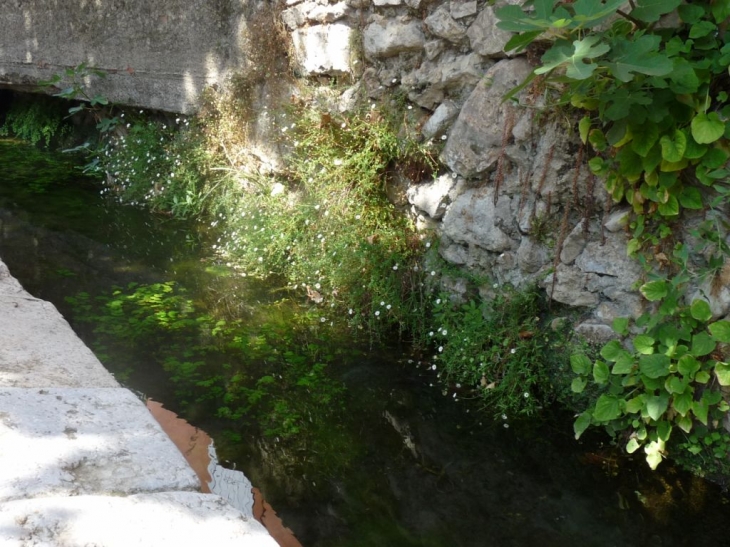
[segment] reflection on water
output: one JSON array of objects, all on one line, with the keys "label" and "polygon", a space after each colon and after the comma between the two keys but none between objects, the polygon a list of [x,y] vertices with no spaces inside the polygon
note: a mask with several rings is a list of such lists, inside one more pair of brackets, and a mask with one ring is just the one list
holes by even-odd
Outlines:
[{"label": "reflection on water", "polygon": [[[558,416],[540,425],[512,423],[509,429],[478,417],[467,401],[454,402],[434,387],[432,373],[399,358],[408,348],[368,354],[349,351],[353,344],[345,341],[332,348],[323,333],[308,332],[308,341],[319,345],[313,354],[329,356],[328,367],[317,370],[342,387],[326,408],[308,403],[309,388],[296,382],[282,392],[261,392],[278,397],[266,408],[297,410],[296,434],[288,438],[262,434],[261,427],[219,417],[203,405],[183,405],[160,365],[134,357],[130,386],[154,397],[176,412],[187,407],[185,417],[214,436],[220,460],[233,462],[254,482],[305,547],[408,546],[666,546],[726,544],[724,527],[730,515],[727,499],[717,487],[663,464],[656,474],[609,446],[597,435],[578,444],[571,435],[570,417]],[[176,279],[212,315],[256,321],[257,311],[273,299],[272,294],[244,279],[223,275],[196,243],[206,238],[195,226],[152,217],[134,209],[115,207],[82,186],[72,188],[46,187],[42,196],[32,195],[16,176],[11,183],[0,179],[0,255],[28,290],[68,311],[63,298],[83,290],[96,295],[128,282],[155,283]],[[255,376],[267,362],[248,363],[244,354],[234,366]],[[221,362],[212,354],[206,356],[209,365]],[[13,166],[3,165],[0,146],[0,174]],[[279,337],[281,345],[298,343]]]}]

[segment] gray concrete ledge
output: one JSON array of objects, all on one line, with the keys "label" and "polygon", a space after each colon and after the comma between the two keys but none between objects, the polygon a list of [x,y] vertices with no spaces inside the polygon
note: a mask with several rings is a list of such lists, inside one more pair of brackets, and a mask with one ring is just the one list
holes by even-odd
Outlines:
[{"label": "gray concrete ledge", "polygon": [[28,295],[0,260],[0,546],[36,545],[63,546],[93,545],[104,546],[216,545],[276,547],[276,543],[260,523],[217,495],[200,493],[200,481],[179,451],[143,403],[132,392],[121,387],[71,329],[53,305]]}]

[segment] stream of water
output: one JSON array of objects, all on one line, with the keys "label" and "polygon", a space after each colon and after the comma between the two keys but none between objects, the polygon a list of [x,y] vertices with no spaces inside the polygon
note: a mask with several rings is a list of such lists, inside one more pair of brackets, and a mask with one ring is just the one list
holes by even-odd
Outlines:
[{"label": "stream of water", "polygon": [[[444,397],[433,375],[411,363],[408,346],[373,352],[355,348],[325,346],[328,340],[320,338],[321,351],[334,356],[326,369],[327,381],[338,387],[328,404],[306,402],[306,390],[292,390],[293,401],[280,392],[276,403],[299,411],[289,439],[243,424],[234,428],[204,405],[183,401],[167,371],[137,352],[125,357],[135,360],[121,379],[132,389],[154,397],[215,437],[220,460],[245,472],[305,547],[366,546],[666,546],[728,544],[724,527],[730,516],[728,498],[717,486],[663,463],[658,472],[650,472],[642,462],[629,460],[597,434],[579,443],[573,440],[569,417],[557,413],[540,425],[494,422],[480,415],[471,403]],[[208,250],[206,228],[161,217],[102,198],[93,182],[79,178],[69,165],[58,170],[49,157],[13,141],[0,141],[0,256],[30,293],[55,303],[90,345],[94,345],[93,326],[75,323],[66,298],[83,291],[93,296],[109,293],[111,287],[172,281],[187,288],[189,297],[211,314],[251,321],[261,321],[260,309],[277,309],[285,320],[293,303],[280,303],[281,294],[264,284],[228,274]],[[254,377],[267,374],[265,360],[247,364],[244,354],[236,365]],[[207,353],[206,366],[214,366],[221,358]]]}]

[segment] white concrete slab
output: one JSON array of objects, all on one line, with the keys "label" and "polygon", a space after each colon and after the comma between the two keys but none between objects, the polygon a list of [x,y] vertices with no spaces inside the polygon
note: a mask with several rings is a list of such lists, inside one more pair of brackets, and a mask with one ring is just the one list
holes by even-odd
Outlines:
[{"label": "white concrete slab", "polygon": [[33,497],[103,493],[118,495],[176,490],[199,491],[199,482],[196,475],[141,401],[125,388],[52,388],[46,389],[0,388],[0,502]]},{"label": "white concrete slab", "polygon": [[176,492],[133,495],[128,497],[82,496],[71,498],[49,498],[8,502],[0,506],[0,545],[9,547],[29,545],[63,547],[94,546],[114,547],[153,546],[278,547],[276,543],[261,524],[254,519],[243,515],[219,497],[209,494]]},{"label": "white concrete slab", "polygon": [[10,274],[6,266],[0,261],[0,386],[29,387],[119,387],[118,383],[77,336],[66,321],[52,304],[35,298],[25,291]]}]

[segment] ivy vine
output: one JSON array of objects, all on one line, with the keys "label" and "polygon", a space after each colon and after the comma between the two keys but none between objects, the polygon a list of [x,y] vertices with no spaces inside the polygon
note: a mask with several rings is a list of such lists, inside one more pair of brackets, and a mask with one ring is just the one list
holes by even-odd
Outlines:
[{"label": "ivy vine", "polygon": [[[614,321],[614,330],[625,340],[606,343],[595,362],[582,353],[571,356],[574,392],[582,392],[590,381],[602,388],[600,396],[575,420],[576,439],[591,425],[602,426],[623,443],[630,454],[642,448],[652,469],[668,455],[667,444],[673,431],[685,440],[674,444],[691,452],[729,446],[721,422],[730,407],[723,397],[722,387],[730,385],[730,367],[724,345],[730,343],[730,321],[716,320],[707,294],[688,298],[690,288],[697,288],[698,272],[689,255],[704,251],[706,270],[716,273],[727,264],[728,247],[723,216],[730,190],[730,103],[727,91],[730,87],[730,2],[723,0],[683,2],[679,0],[531,0],[519,5],[508,5],[497,9],[498,27],[515,33],[504,50],[542,52],[540,62],[526,81],[506,95],[509,100],[538,78],[542,81],[554,106],[576,110],[579,136],[592,155],[588,163],[593,174],[601,177],[612,200],[629,204],[633,211],[628,252],[644,265],[647,278],[639,290],[648,302],[646,313],[635,319],[621,318]],[[694,246],[681,241],[673,225],[687,211],[697,211],[705,220],[692,233]],[[727,458],[726,448],[712,452],[716,458]]]}]

